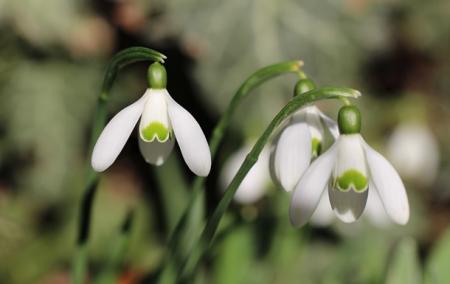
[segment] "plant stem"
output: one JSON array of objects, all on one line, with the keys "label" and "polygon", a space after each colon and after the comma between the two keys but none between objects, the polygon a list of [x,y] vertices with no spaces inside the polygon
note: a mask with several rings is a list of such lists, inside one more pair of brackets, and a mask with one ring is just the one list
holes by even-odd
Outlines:
[{"label": "plant stem", "polygon": [[260,154],[276,127],[280,125],[283,120],[300,108],[305,105],[319,100],[332,99],[343,97],[350,97],[357,98],[360,94],[358,91],[347,88],[340,88],[326,87],[324,88],[314,89],[299,96],[294,97],[274,118],[264,132],[260,137],[249,153],[230,184],[212,215],[208,220],[207,224],[195,246],[181,267],[178,279],[182,281],[188,280],[193,274],[199,262],[211,244],[222,217],[230,204],[237,189],[251,168],[256,162]]},{"label": "plant stem", "polygon": [[[242,84],[234,95],[227,109],[214,129],[209,144],[213,161],[221,144],[224,136],[230,124],[231,119],[240,103],[247,96],[257,87],[272,78],[288,73],[292,73],[297,74],[303,65],[302,61],[294,60],[296,61],[290,61],[278,63],[261,68],[249,76]],[[193,235],[185,233],[189,224],[194,224],[194,226],[199,227],[201,222],[194,220],[193,216],[198,215],[198,206],[202,206],[204,194],[202,190],[205,181],[205,177],[196,177],[193,183],[193,189],[191,193],[191,197],[182,217],[177,224],[168,242],[168,252],[165,257],[163,275],[170,270],[169,266],[174,265],[173,261],[185,257],[185,254],[193,247],[187,244],[181,239],[187,235],[191,237]],[[160,283],[171,283],[168,281],[160,280]],[[169,276],[163,276],[159,279],[162,279]],[[185,253],[179,253],[181,249]],[[183,244],[183,249],[179,248]],[[190,229],[191,232],[196,231]]]},{"label": "plant stem", "polygon": [[[145,47],[133,47],[124,50],[116,54],[110,61],[106,71],[96,109],[90,136],[89,153],[91,153],[96,141],[105,125],[107,116],[107,104],[109,100],[109,94],[119,70],[130,64],[141,61],[154,61],[163,63],[166,56],[161,53]],[[86,179],[80,209],[78,234],[75,255],[74,255],[71,279],[71,284],[81,284],[86,280],[87,266],[88,261],[87,254],[87,245],[89,238],[92,209],[98,181],[98,175],[91,167],[88,161],[86,166]]]}]

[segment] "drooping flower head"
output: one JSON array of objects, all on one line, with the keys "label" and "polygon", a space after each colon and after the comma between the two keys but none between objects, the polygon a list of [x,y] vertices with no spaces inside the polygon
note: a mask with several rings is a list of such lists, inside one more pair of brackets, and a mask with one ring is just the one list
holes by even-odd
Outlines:
[{"label": "drooping flower head", "polygon": [[211,157],[209,147],[204,134],[198,123],[190,113],[173,100],[166,89],[167,77],[165,68],[159,63],[153,63],[148,70],[148,80],[150,88],[147,89],[143,96],[134,103],[125,108],[113,117],[103,130],[94,147],[91,162],[93,169],[99,172],[106,170],[115,160],[123,148],[140,118],[138,139],[141,153],[147,162],[157,166],[162,165],[172,150],[176,139],[183,157],[191,171],[200,176],[208,176],[211,165]]},{"label": "drooping flower head", "polygon": [[408,200],[404,186],[398,174],[392,166],[384,157],[369,146],[360,135],[361,123],[361,116],[359,110],[353,106],[343,106],[339,112],[338,119],[339,130],[341,134],[332,146],[327,151],[314,161],[301,178],[294,190],[292,197],[290,209],[290,218],[292,223],[297,226],[302,226],[308,221],[318,205],[322,195],[327,189],[331,206],[338,218],[344,222],[349,223],[356,221],[365,209],[369,190],[376,191],[389,217],[398,224],[407,224],[409,217],[409,207]]},{"label": "drooping flower head", "polygon": [[[292,191],[313,158],[315,158],[321,153],[326,129],[330,132],[335,140],[339,135],[339,131],[336,123],[319,110],[316,106],[312,105],[303,108],[296,112],[288,119],[287,123],[280,133],[274,145],[271,157],[271,169],[272,175],[275,180],[281,187],[287,191]],[[314,83],[308,79],[301,79],[297,84],[295,88],[295,94],[300,95],[315,88]]]}]

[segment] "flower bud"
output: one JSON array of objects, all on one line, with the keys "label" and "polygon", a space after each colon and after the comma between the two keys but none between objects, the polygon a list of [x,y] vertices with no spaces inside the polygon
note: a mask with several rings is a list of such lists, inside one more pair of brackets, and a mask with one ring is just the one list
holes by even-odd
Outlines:
[{"label": "flower bud", "polygon": [[296,84],[294,90],[294,97],[302,94],[312,90],[316,88],[316,87],[313,81],[309,79],[300,79]]},{"label": "flower bud", "polygon": [[350,105],[349,106],[345,106],[340,109],[338,115],[338,122],[339,130],[341,134],[351,134],[360,133],[361,125],[361,114],[359,110],[356,106]]},{"label": "flower bud", "polygon": [[164,66],[158,62],[155,62],[149,66],[147,75],[148,77],[148,81],[150,88],[155,89],[165,89],[167,84],[167,75],[166,70]]}]

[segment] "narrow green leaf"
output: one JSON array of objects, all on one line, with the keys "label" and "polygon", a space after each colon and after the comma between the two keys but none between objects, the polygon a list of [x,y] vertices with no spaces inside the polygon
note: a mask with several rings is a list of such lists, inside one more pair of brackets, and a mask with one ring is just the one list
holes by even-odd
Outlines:
[{"label": "narrow green leaf", "polygon": [[250,270],[255,248],[254,247],[255,243],[252,238],[251,229],[247,226],[242,226],[235,229],[232,234],[228,234],[219,247],[218,253],[216,257],[217,260],[214,267],[214,283],[221,284],[233,283],[237,284],[241,283],[243,284],[248,283],[248,273]]},{"label": "narrow green leaf", "polygon": [[111,247],[109,255],[105,262],[102,270],[99,274],[97,278],[95,279],[94,284],[103,284],[116,283],[121,271],[120,271],[122,263],[127,251],[130,239],[131,231],[133,223],[134,212],[130,211],[127,215]]},{"label": "narrow green leaf", "polygon": [[450,227],[444,234],[440,241],[436,244],[431,253],[426,264],[426,279],[425,283],[430,284],[439,284],[450,283],[450,268],[449,270],[450,262]]},{"label": "narrow green leaf", "polygon": [[417,284],[422,284],[422,276],[421,269],[418,258],[417,249],[417,245],[415,240],[409,238],[401,241],[398,245],[395,251],[393,256],[388,264],[388,268],[386,278],[386,284],[396,284],[400,283]]}]

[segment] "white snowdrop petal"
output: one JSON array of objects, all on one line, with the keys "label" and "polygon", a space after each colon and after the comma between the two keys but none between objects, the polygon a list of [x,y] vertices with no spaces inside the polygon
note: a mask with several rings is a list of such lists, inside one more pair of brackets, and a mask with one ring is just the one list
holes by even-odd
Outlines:
[{"label": "white snowdrop petal", "polygon": [[320,198],[326,187],[331,175],[336,159],[336,142],[331,148],[314,161],[304,174],[295,188],[293,193],[289,212],[291,223],[295,226],[299,227],[305,224],[310,218],[319,203]]},{"label": "white snowdrop petal", "polygon": [[375,185],[371,182],[369,185],[369,190],[366,208],[363,214],[371,221],[371,223],[378,227],[383,228],[387,227],[392,224],[384,208],[377,191]]},{"label": "white snowdrop petal", "polygon": [[202,130],[198,123],[191,114],[172,99],[167,92],[167,97],[169,118],[172,125],[176,140],[177,140],[183,157],[186,163],[192,172],[199,176],[206,176],[209,174],[211,166],[211,155],[208,143]]},{"label": "white snowdrop petal", "polygon": [[330,203],[328,195],[328,190],[324,190],[321,197],[318,205],[311,217],[310,222],[314,225],[320,227],[324,227],[330,225],[334,219],[334,214],[332,209]]},{"label": "white snowdrop petal", "polygon": [[[265,194],[267,185],[269,181],[269,171],[268,173],[269,155],[268,150],[264,148],[258,160],[250,170],[235,193],[234,200],[239,203],[246,204],[255,202],[261,198]],[[225,164],[220,179],[223,189],[227,187],[239,169],[249,151],[251,150],[250,147],[244,147],[230,156],[230,157]]]},{"label": "white snowdrop petal", "polygon": [[367,161],[371,177],[371,180],[374,184],[381,200],[387,213],[393,221],[399,224],[406,224],[409,219],[409,204],[405,188],[401,179],[396,171],[390,163],[380,154],[364,142]]},{"label": "white snowdrop petal", "polygon": [[94,170],[98,172],[101,172],[107,169],[115,160],[123,148],[127,141],[142,113],[146,99],[145,93],[140,99],[122,110],[113,117],[103,130],[98,139],[94,147],[91,159],[91,164]]},{"label": "white snowdrop petal", "polygon": [[351,223],[356,221],[360,217],[364,210],[367,200],[368,194],[368,190],[361,192],[356,192],[352,190],[345,192],[330,187],[328,191],[331,205],[336,215],[342,222],[347,223]]},{"label": "white snowdrop petal", "polygon": [[162,165],[166,160],[172,151],[173,147],[175,143],[175,138],[170,138],[166,141],[161,143],[157,139],[152,142],[148,142],[144,141],[140,136],[139,139],[139,148],[142,155],[147,163],[158,166]]},{"label": "white snowdrop petal", "polygon": [[332,119],[326,115],[324,113],[320,112],[320,116],[322,120],[328,129],[335,140],[339,137],[339,130],[337,122]]},{"label": "white snowdrop petal", "polygon": [[310,133],[306,123],[294,123],[289,125],[284,129],[279,137],[275,147],[272,160],[274,172],[278,182],[287,192],[292,191],[307,168],[310,163],[312,150]]},{"label": "white snowdrop petal", "polygon": [[304,109],[304,114],[305,120],[309,127],[309,129],[311,133],[312,139],[316,139],[321,142],[323,141],[324,131],[324,130],[323,126],[321,122],[321,117],[320,115],[321,111],[315,106],[309,106]]}]

